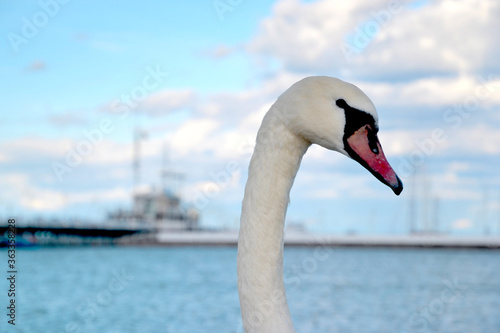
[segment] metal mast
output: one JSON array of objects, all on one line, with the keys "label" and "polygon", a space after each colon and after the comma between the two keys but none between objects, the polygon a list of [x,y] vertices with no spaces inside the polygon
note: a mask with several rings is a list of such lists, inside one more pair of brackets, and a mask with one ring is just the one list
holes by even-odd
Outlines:
[{"label": "metal mast", "polygon": [[133,139],[133,160],[132,164],[133,174],[133,187],[134,193],[137,189],[141,182],[141,174],[140,169],[141,165],[140,161],[141,157],[141,140],[147,138],[147,133],[141,130],[136,127],[134,130]]}]

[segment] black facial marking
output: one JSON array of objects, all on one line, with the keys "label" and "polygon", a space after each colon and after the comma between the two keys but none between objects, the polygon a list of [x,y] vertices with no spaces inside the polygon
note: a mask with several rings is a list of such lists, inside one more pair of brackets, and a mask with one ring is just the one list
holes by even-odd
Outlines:
[{"label": "black facial marking", "polygon": [[358,162],[373,174],[378,179],[383,183],[391,187],[397,196],[400,194],[403,188],[401,180],[396,176],[398,183],[396,187],[395,187],[387,182],[382,175],[372,169],[365,160],[362,159],[349,145],[347,140],[357,131],[366,125],[368,143],[369,147],[373,153],[378,155],[380,153],[378,137],[377,136],[378,128],[376,125],[374,117],[368,113],[350,106],[347,103],[344,99],[336,99],[336,105],[344,110],[346,121],[343,139],[344,149],[351,157]]},{"label": "black facial marking", "polygon": [[347,102],[343,99],[336,100],[336,105],[341,108],[344,109],[346,120],[344,131],[344,143],[346,143],[347,138],[349,138],[352,134],[365,125],[369,125],[374,132],[373,134],[377,134],[378,129],[375,125],[375,121],[372,115],[364,111],[352,107],[347,104]]},{"label": "black facial marking", "polygon": [[368,113],[350,106],[347,103],[344,99],[336,99],[336,105],[344,110],[346,120],[343,139],[344,149],[351,157],[360,163],[365,166],[366,162],[361,159],[353,150],[349,145],[347,141],[349,137],[362,127],[369,125],[368,136],[369,146],[373,153],[378,154],[379,152],[378,145],[378,140],[376,134],[378,131],[373,116]]}]

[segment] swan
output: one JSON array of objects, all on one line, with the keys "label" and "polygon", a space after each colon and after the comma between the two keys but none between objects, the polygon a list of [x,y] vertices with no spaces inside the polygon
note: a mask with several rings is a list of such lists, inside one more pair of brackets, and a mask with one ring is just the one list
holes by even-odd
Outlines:
[{"label": "swan", "polygon": [[314,76],[305,78],[294,84],[279,97],[266,114],[258,131],[253,154],[249,166],[247,183],[245,187],[238,240],[237,269],[238,287],[243,327],[246,333],[257,332],[281,333],[295,332],[287,303],[283,278],[284,225],[290,190],[303,156],[311,144],[317,144],[325,148],[339,152],[355,160],[368,170],[379,180],[390,187],[397,196],[403,189],[402,183],[386,159],[377,137],[378,127],[378,119],[375,107],[371,100],[356,86],[336,78],[324,76]]}]

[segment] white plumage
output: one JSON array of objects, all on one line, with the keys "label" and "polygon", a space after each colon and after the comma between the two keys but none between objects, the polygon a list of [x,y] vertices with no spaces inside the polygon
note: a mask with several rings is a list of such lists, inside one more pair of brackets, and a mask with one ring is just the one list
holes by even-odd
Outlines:
[{"label": "white plumage", "polygon": [[[258,132],[254,151],[250,164],[243,202],[238,247],[238,284],[243,323],[245,332],[274,333],[295,332],[290,315],[283,282],[283,231],[290,190],[302,158],[310,145],[316,143],[328,149],[337,151],[360,162],[378,178],[391,187],[397,195],[402,189],[402,184],[386,161],[377,139],[375,143],[377,126],[377,112],[371,100],[356,86],[337,79],[323,76],[306,78],[294,84],[278,98],[265,116]],[[345,135],[347,112],[359,112],[373,120],[349,137]],[[337,100],[344,100],[350,109],[337,106]],[[373,144],[379,145],[380,153],[374,153]],[[365,150],[369,142],[372,152]]]}]

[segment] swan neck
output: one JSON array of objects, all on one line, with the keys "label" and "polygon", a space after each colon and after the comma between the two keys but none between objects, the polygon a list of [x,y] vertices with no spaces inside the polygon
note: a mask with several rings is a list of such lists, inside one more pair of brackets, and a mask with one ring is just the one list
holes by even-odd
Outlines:
[{"label": "swan neck", "polygon": [[283,279],[283,232],[290,191],[302,158],[310,143],[304,139],[292,133],[283,124],[274,124],[269,126],[265,118],[257,136],[257,143],[250,163],[247,183],[243,202],[238,247],[238,284],[243,323],[246,332],[294,332],[287,302]]}]

